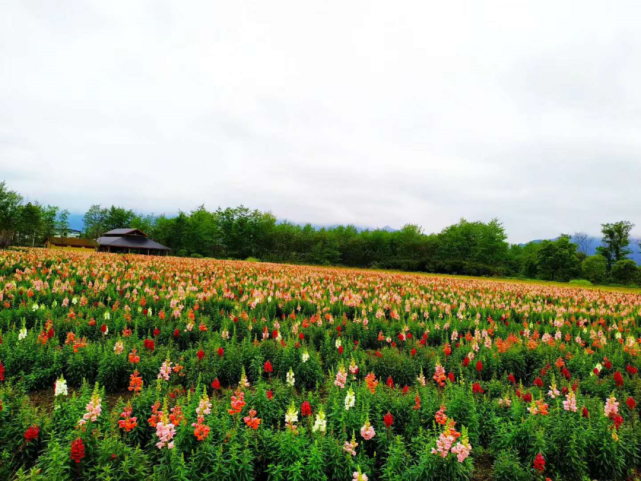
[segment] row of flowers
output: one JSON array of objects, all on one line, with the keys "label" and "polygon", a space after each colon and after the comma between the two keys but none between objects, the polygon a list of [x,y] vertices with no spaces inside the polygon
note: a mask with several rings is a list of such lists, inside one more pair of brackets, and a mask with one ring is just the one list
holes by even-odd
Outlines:
[{"label": "row of flowers", "polygon": [[475,467],[490,462],[495,479],[569,478],[623,479],[637,467],[641,436],[636,402],[641,399],[639,348],[641,296],[627,293],[343,270],[218,261],[67,253],[30,249],[0,254],[0,448],[6,460],[3,476],[37,469],[53,478],[92,478],[105,469],[116,479],[188,477],[310,479],[467,479],[474,475]]}]

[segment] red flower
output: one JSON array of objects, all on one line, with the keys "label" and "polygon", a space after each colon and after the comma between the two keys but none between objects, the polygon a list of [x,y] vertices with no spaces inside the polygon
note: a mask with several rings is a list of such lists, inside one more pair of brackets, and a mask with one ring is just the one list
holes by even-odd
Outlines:
[{"label": "red flower", "polygon": [[384,423],[388,430],[393,425],[394,419],[390,412],[388,411],[386,415],[384,417]]},{"label": "red flower", "polygon": [[200,349],[197,353],[198,360],[201,361],[205,356],[205,354],[204,350]]},{"label": "red flower", "polygon": [[532,397],[531,393],[528,392],[524,394],[522,398],[524,402],[529,403],[532,401]]},{"label": "red flower", "polygon": [[534,385],[539,388],[542,388],[543,386],[543,381],[538,377],[537,377],[534,382]]},{"label": "red flower", "polygon": [[616,414],[612,419],[614,423],[615,428],[618,430],[624,421],[623,417],[619,414]]},{"label": "red flower", "polygon": [[509,382],[513,383],[511,384],[516,384],[516,379],[515,377],[511,372],[508,377]]},{"label": "red flower", "polygon": [[466,356],[463,361],[463,366],[465,367],[469,366],[470,360],[469,361],[469,357]]},{"label": "red flower", "polygon": [[268,390],[266,393],[266,395],[268,399],[268,400],[272,400],[273,398],[273,392],[272,390]]},{"label": "red flower", "polygon": [[5,379],[5,369],[1,361],[0,364],[0,381],[4,381]]},{"label": "red flower", "polygon": [[542,454],[538,453],[535,458],[534,461],[534,466],[533,464],[534,469],[540,471],[540,472],[544,472],[545,468],[545,460]]},{"label": "red flower", "polygon": [[268,359],[268,361],[266,361],[264,365],[264,369],[265,373],[271,373],[273,372],[273,368],[271,363]]},{"label": "red flower", "polygon": [[448,373],[448,378],[451,383],[454,383],[455,381],[455,374],[454,376],[453,372],[449,372],[451,373]]},{"label": "red flower", "polygon": [[630,410],[634,410],[636,406],[636,402],[632,397],[628,397],[626,403],[628,406]]},{"label": "red flower", "polygon": [[310,403],[308,401],[304,401],[301,406],[301,412],[302,416],[310,416],[312,413],[312,411]]},{"label": "red flower", "polygon": [[618,370],[614,375],[614,380],[615,382],[618,387],[622,387],[624,385],[624,381],[622,376],[620,372]]},{"label": "red flower", "polygon": [[159,336],[161,331],[156,327],[153,332],[153,336],[155,337]]},{"label": "red flower", "polygon": [[606,369],[610,369],[612,368],[612,364],[611,361],[606,358],[604,358],[604,367],[605,365]]},{"label": "red flower", "polygon": [[483,369],[483,365],[481,361],[477,361],[476,368],[477,372],[481,372]]},{"label": "red flower", "polygon": [[483,388],[481,387],[480,383],[476,382],[475,382],[472,387],[473,387],[473,394],[477,394],[479,393],[483,394],[484,392]]},{"label": "red flower", "polygon": [[71,453],[71,459],[78,463],[85,457],[85,447],[82,438],[78,438],[72,442]]},{"label": "red flower", "polygon": [[417,351],[416,348],[413,348],[410,353],[412,357],[416,355]]},{"label": "red flower", "polygon": [[180,331],[179,329],[175,329],[174,333],[173,334],[174,337],[177,338],[180,336]]},{"label": "red flower", "polygon": [[561,372],[564,377],[569,380],[571,377],[571,375],[569,371],[566,367],[563,367]]},{"label": "red flower", "polygon": [[390,376],[388,376],[388,378],[386,382],[387,386],[392,389],[394,388],[394,382],[392,377]]},{"label": "red flower", "polygon": [[26,431],[24,434],[24,439],[25,437],[26,442],[30,442],[38,438],[40,429],[38,426],[30,426]]},{"label": "red flower", "polygon": [[630,375],[634,375],[638,373],[638,369],[630,365],[629,364],[626,368],[626,370]]},{"label": "red flower", "polygon": [[407,394],[409,390],[409,386],[407,385],[405,385],[402,391],[402,392],[405,396]]},{"label": "red flower", "polygon": [[219,347],[217,352],[219,357],[221,357],[221,359],[224,355],[224,349],[221,347]]},{"label": "red flower", "polygon": [[338,350],[339,354],[343,354],[344,350],[343,346],[341,346],[343,345],[339,346]]},{"label": "red flower", "polygon": [[219,378],[215,378],[211,385],[213,389],[218,390],[221,388],[220,381],[217,379]]},{"label": "red flower", "polygon": [[589,412],[587,408],[585,407],[583,407],[581,413],[583,418],[589,418]]},{"label": "red flower", "polygon": [[146,339],[144,342],[144,347],[153,352],[155,349],[155,342],[151,339]]}]

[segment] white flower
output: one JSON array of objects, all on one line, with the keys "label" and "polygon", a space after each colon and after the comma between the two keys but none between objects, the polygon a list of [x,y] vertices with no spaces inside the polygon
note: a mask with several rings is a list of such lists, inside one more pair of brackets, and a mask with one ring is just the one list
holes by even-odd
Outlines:
[{"label": "white flower", "polygon": [[309,360],[310,356],[308,352],[309,351],[305,351],[302,355],[302,362],[305,363]]},{"label": "white flower", "polygon": [[313,427],[313,432],[315,432],[319,431],[323,433],[327,432],[326,431],[326,427],[327,423],[325,413],[321,410],[316,416],[315,421]]},{"label": "white flower", "polygon": [[288,385],[293,387],[295,384],[295,377],[292,369],[291,367],[289,371],[287,374],[286,378],[286,382]]},{"label": "white flower", "polygon": [[32,306],[32,311],[34,311],[34,312],[38,310],[39,308],[38,304],[36,303],[35,302]]},{"label": "white flower", "polygon": [[285,417],[286,422],[292,424],[298,422],[298,413],[293,404],[292,404],[288,410]]},{"label": "white flower", "polygon": [[76,305],[78,303],[78,299],[75,297],[73,297],[71,302],[72,302],[73,305]]},{"label": "white flower", "polygon": [[28,332],[26,328],[27,327],[22,327],[20,331],[19,332],[18,340],[22,340],[27,337]]},{"label": "white flower", "polygon": [[104,316],[104,320],[110,320],[110,314],[107,310],[107,312],[105,312],[103,318]]},{"label": "white flower", "polygon": [[153,315],[153,311],[151,307],[149,307],[147,313],[148,317],[151,317]]},{"label": "white flower", "polygon": [[335,342],[335,346],[337,349],[341,347],[342,343],[340,338],[338,338]]},{"label": "white flower", "polygon": [[54,387],[54,393],[55,397],[57,397],[61,395],[68,396],[68,389],[66,381],[62,375],[58,380],[56,380]]},{"label": "white flower", "polygon": [[621,339],[622,335],[620,332],[616,332],[615,334],[615,338],[618,340],[619,339]]},{"label": "white flower", "polygon": [[345,410],[349,410],[351,408],[355,406],[355,394],[351,387],[346,395],[345,402]]}]

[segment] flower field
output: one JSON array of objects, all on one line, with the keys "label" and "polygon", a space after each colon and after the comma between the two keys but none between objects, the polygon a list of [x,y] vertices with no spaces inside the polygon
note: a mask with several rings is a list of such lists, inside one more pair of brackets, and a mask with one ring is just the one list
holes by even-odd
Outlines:
[{"label": "flower field", "polygon": [[0,252],[0,479],[195,480],[199,479],[348,480],[442,480],[467,479],[530,480],[634,479],[641,462],[640,404],[641,300],[639,293],[366,271],[168,257],[164,258],[25,249]]}]

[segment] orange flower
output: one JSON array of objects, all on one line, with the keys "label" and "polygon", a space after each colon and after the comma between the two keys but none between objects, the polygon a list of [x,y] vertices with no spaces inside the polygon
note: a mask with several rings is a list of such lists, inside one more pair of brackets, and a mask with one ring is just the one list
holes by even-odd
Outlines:
[{"label": "orange flower", "polygon": [[249,414],[249,415],[243,418],[243,419],[247,426],[251,428],[252,429],[257,430],[261,422],[261,419],[256,417],[257,412],[253,409],[250,409]]}]

